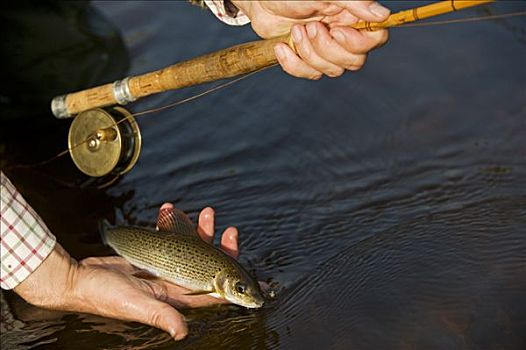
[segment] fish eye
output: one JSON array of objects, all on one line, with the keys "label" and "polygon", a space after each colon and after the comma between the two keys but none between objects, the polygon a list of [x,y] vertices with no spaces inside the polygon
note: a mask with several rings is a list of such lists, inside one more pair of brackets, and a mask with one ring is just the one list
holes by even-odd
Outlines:
[{"label": "fish eye", "polygon": [[238,293],[243,294],[245,293],[246,289],[246,285],[240,282],[239,282],[235,284],[235,289]]}]

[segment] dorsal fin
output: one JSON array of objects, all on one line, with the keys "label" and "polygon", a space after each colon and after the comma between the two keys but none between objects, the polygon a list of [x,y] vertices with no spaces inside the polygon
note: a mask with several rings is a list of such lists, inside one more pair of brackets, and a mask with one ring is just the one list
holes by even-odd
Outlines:
[{"label": "dorsal fin", "polygon": [[157,221],[157,226],[160,231],[173,233],[190,234],[197,234],[196,230],[193,225],[191,221],[185,213],[178,209],[171,207],[173,208],[165,208],[161,209]]}]

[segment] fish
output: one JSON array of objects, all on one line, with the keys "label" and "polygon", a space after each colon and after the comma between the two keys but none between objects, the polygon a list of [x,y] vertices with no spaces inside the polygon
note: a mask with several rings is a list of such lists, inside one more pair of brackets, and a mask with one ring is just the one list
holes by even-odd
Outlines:
[{"label": "fish", "polygon": [[186,214],[177,208],[164,208],[160,211],[157,223],[158,230],[139,227],[118,226],[112,228],[107,221],[101,222],[100,234],[104,243],[112,248],[116,253],[124,258],[131,264],[157,277],[191,290],[187,295],[210,295],[247,308],[259,308],[263,306],[265,300],[258,282],[238,261],[221,250],[201,239],[196,229]]}]

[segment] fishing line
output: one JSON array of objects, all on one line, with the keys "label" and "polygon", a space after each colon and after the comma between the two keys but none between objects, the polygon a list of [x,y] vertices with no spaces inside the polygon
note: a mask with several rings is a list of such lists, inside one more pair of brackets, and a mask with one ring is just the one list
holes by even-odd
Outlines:
[{"label": "fishing line", "polygon": [[[261,71],[278,65],[277,63],[272,65],[247,74],[243,76],[217,86],[198,94],[161,107],[154,108],[140,112],[133,113],[118,121],[112,126],[116,126],[122,122],[130,119],[130,117],[137,117],[152,113],[163,111],[194,100],[213,92],[220,90],[234,84],[255,74]],[[413,27],[417,27],[439,25],[454,23],[482,21],[492,19],[498,19],[522,16],[526,15],[526,11],[518,12],[496,15],[491,15],[468,18],[448,20],[419,23],[406,24],[399,26],[392,27],[392,28]],[[57,158],[66,154],[69,150],[64,150],[60,155],[54,156]],[[84,140],[81,144],[85,143],[88,140]],[[71,148],[74,148],[79,145],[75,145]]]},{"label": "fishing line", "polygon": [[[133,117],[137,117],[175,107],[177,106],[196,99],[229,86],[263,70],[278,65],[273,63],[273,65],[260,69],[225,83],[219,85],[200,93],[164,106],[154,108],[140,112],[137,112],[129,115],[115,123],[111,127],[116,126],[122,122],[129,119]],[[121,176],[121,174],[116,174],[113,178],[95,187],[99,190],[108,187],[117,181]],[[69,150],[64,150],[61,154],[54,157],[57,158],[69,153]],[[84,140],[81,144],[85,143],[88,140]]]},{"label": "fishing line", "polygon": [[[251,76],[264,70],[278,65],[278,63],[265,67],[232,80],[218,85],[205,91],[181,100],[160,107],[154,108],[139,112],[133,113],[110,126],[113,127],[123,122],[128,120],[132,117],[138,117],[172,108],[194,100],[232,85]],[[407,28],[431,26],[458,23],[482,21],[487,20],[508,18],[522,16],[526,16],[526,11],[522,11],[518,12],[515,12],[497,15],[491,15],[467,18],[447,20],[427,22],[423,23],[412,23],[389,27],[392,28]],[[28,168],[42,166],[51,162],[67,154],[72,150],[88,142],[88,139],[72,146],[50,158],[43,161],[31,164],[21,165],[15,165],[8,167],[9,169]],[[117,180],[113,179],[110,183],[110,184]]]},{"label": "fishing line", "polygon": [[88,139],[84,140],[84,141],[77,144],[73,146],[72,147],[60,152],[56,155],[46,160],[31,164],[13,165],[8,167],[7,169],[30,168],[35,167],[42,166],[51,162],[52,161],[57,159],[69,153],[69,151],[76,148],[80,146],[88,141]]},{"label": "fishing line", "polygon": [[184,103],[192,101],[196,99],[234,84],[255,74],[266,69],[276,66],[278,64],[273,64],[273,65],[266,67],[260,69],[237,78],[228,82],[224,83],[205,91],[195,95],[164,106],[159,107],[140,112],[134,113],[121,120],[114,125],[116,125],[130,117],[135,117],[142,116],[147,114],[161,111],[167,109],[175,107]]},{"label": "fishing line", "polygon": [[[144,115],[157,112],[177,106],[194,100],[216,91],[223,89],[249,77],[263,70],[276,66],[278,64],[273,64],[273,65],[266,67],[260,69],[216,86],[202,92],[167,105],[131,114],[109,126],[108,128],[117,126],[121,123],[134,117],[144,116]],[[67,154],[72,150],[88,142],[89,137],[81,142],[70,147],[48,159],[36,163],[10,166],[8,169],[30,168],[42,166],[47,164]],[[112,183],[117,180],[115,179],[110,182]]]}]

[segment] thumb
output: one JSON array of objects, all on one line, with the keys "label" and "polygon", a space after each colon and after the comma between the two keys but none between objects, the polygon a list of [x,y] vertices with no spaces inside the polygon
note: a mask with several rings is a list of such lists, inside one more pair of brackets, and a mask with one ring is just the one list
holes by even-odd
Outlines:
[{"label": "thumb", "polygon": [[347,10],[358,18],[362,20],[376,22],[380,22],[384,20],[388,17],[390,13],[389,9],[381,5],[376,1],[338,1],[339,5]]},{"label": "thumb", "polygon": [[136,314],[137,318],[136,321],[161,329],[167,332],[176,340],[180,340],[186,337],[188,330],[186,323],[183,316],[178,311],[168,304],[154,299],[151,299],[141,307],[138,314]]}]

